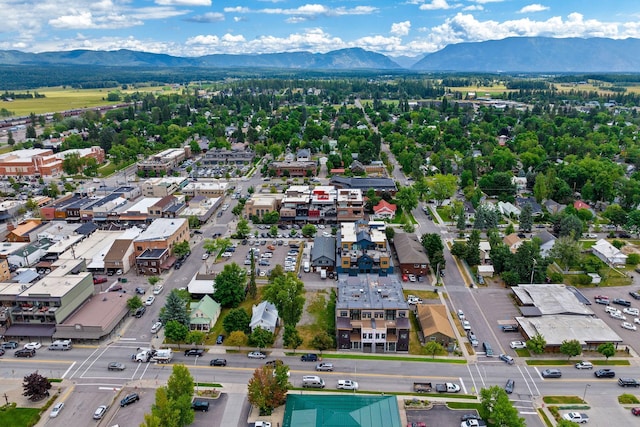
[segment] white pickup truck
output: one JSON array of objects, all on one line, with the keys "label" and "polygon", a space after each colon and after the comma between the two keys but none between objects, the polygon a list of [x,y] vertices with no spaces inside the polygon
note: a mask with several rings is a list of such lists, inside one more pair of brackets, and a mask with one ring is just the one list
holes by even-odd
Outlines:
[{"label": "white pickup truck", "polygon": [[589,417],[587,414],[583,413],[573,412],[568,413],[563,415],[563,419],[582,424],[582,423],[586,423],[589,421]]}]

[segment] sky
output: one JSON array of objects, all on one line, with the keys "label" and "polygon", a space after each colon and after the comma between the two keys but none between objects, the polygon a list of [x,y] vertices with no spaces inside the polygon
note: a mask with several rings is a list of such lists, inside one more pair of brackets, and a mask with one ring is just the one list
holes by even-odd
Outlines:
[{"label": "sky", "polygon": [[536,2],[513,0],[333,0],[325,1],[261,0],[0,0],[3,21],[0,27],[0,50],[15,50],[35,52],[82,49],[97,50],[111,50],[124,49],[189,57],[220,53],[233,54],[254,54],[297,51],[324,52],[340,49],[357,47],[391,56],[418,56],[437,51],[450,44],[527,36],[572,37],[640,38],[640,0],[557,0]]}]

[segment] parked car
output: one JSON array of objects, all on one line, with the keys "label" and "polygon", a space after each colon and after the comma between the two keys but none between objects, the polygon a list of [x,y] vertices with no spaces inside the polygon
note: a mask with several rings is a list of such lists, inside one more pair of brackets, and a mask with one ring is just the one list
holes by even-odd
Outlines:
[{"label": "parked car", "polygon": [[145,305],[149,306],[153,304],[155,300],[155,296],[148,296],[146,300],[145,301]]},{"label": "parked car", "polygon": [[640,293],[634,291],[630,291],[632,292],[629,292],[629,295],[636,300],[640,300]]},{"label": "parked car", "polygon": [[225,338],[225,336],[221,334],[219,335],[218,336],[216,340],[216,344],[220,345],[221,344],[222,344]]},{"label": "parked car", "polygon": [[192,403],[192,409],[196,411],[208,412],[209,408],[209,402],[204,400],[194,400]]},{"label": "parked car", "polygon": [[503,332],[518,332],[518,326],[514,325],[504,325],[501,327]]},{"label": "parked car", "polygon": [[615,377],[615,373],[616,372],[611,369],[606,368],[604,369],[595,370],[594,375],[599,378],[613,378]]},{"label": "parked car", "polygon": [[462,321],[462,326],[465,331],[471,330],[471,326],[469,321],[465,320]]},{"label": "parked car", "polygon": [[202,256],[202,260],[205,260],[209,258],[209,253],[207,253],[205,252]]},{"label": "parked car", "polygon": [[627,322],[622,322],[621,325],[622,328],[629,330],[636,331],[637,329],[637,328],[634,324]]},{"label": "parked car", "polygon": [[93,280],[94,284],[98,284],[105,283],[109,280],[105,277],[94,277]]},{"label": "parked car", "polygon": [[136,393],[132,393],[127,395],[120,401],[120,406],[123,407],[128,406],[129,404],[137,402],[139,399],[139,395]]},{"label": "parked car", "polygon": [[133,314],[134,317],[139,318],[145,313],[146,309],[145,305],[140,307],[138,307]]},{"label": "parked car", "polygon": [[258,351],[254,351],[247,354],[247,357],[253,359],[264,359],[266,358],[266,354],[262,352]]},{"label": "parked car", "polygon": [[152,325],[151,329],[151,333],[156,333],[161,329],[163,325],[162,322],[156,322]]},{"label": "parked car", "polygon": [[631,409],[631,413],[635,416],[640,416],[640,408],[638,407],[636,407]]},{"label": "parked car", "polygon": [[227,363],[226,359],[217,358],[210,361],[210,366],[226,366],[227,364]]},{"label": "parked car", "polygon": [[14,341],[6,341],[8,342],[3,342],[1,346],[4,349],[14,349],[18,347],[18,343]]},{"label": "parked car", "polygon": [[317,354],[312,353],[308,353],[302,355],[300,360],[304,362],[315,362],[319,359],[318,358]]},{"label": "parked car", "polygon": [[51,418],[53,418],[57,417],[64,407],[64,403],[60,402],[56,404],[55,404],[52,409],[50,415]]},{"label": "parked car", "polygon": [[153,292],[154,295],[159,295],[163,290],[163,285],[159,284],[155,286]]},{"label": "parked car", "polygon": [[627,307],[630,307],[631,305],[632,304],[628,301],[624,299],[620,298],[616,298],[614,299],[613,299],[612,303],[615,304]]},{"label": "parked car", "polygon": [[189,349],[185,350],[184,355],[187,356],[196,356],[200,357],[204,354],[204,350],[202,349],[197,349],[191,348],[193,349]]},{"label": "parked car", "polygon": [[43,345],[39,342],[32,342],[25,344],[23,348],[26,349],[31,349],[36,350],[41,348],[42,346]]},{"label": "parked car", "polygon": [[510,344],[510,348],[515,349],[525,349],[526,347],[526,343],[522,341],[512,341]]},{"label": "parked car", "polygon": [[561,378],[562,374],[560,370],[558,369],[546,369],[541,372],[542,377],[545,378]]},{"label": "parked car", "polygon": [[139,295],[144,295],[146,292],[144,288],[140,287],[136,287],[135,289],[135,293]]}]

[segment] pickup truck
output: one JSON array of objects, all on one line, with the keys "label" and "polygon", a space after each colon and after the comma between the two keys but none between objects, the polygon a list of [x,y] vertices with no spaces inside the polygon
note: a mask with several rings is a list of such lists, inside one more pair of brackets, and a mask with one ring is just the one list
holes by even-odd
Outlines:
[{"label": "pickup truck", "polygon": [[568,413],[563,415],[563,419],[582,424],[582,423],[586,423],[589,421],[589,417],[587,414],[583,413],[573,412]]},{"label": "pickup truck", "polygon": [[421,393],[428,393],[434,390],[439,393],[456,393],[460,391],[460,386],[457,384],[451,383],[435,384],[435,388],[430,382],[413,382],[413,388],[414,392]]}]

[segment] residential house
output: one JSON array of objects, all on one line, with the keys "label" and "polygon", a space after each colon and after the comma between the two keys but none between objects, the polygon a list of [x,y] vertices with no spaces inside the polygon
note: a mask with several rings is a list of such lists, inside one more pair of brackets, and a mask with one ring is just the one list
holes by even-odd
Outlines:
[{"label": "residential house", "polygon": [[610,243],[605,239],[599,239],[591,248],[591,252],[604,262],[609,265],[616,266],[624,266],[627,259],[627,255],[623,253],[617,248]]},{"label": "residential house", "polygon": [[447,348],[456,343],[456,336],[447,314],[447,306],[440,304],[417,304],[416,309],[417,319],[421,329],[422,343],[432,342],[436,342]]},{"label": "residential house", "polygon": [[465,219],[465,222],[473,224],[475,222],[475,218],[476,210],[471,202],[467,200],[466,200],[464,201],[463,202],[463,207]]},{"label": "residential house", "polygon": [[540,239],[540,252],[543,257],[548,257],[550,254],[550,252],[554,245],[556,240],[555,236],[547,231],[543,230],[535,234],[534,237]]},{"label": "residential house", "polygon": [[497,204],[499,212],[503,215],[505,216],[514,218],[515,217],[519,217],[521,210],[509,202],[505,202],[499,201]]},{"label": "residential house", "polygon": [[512,253],[513,253],[517,252],[518,248],[523,244],[523,241],[518,237],[517,233],[513,233],[508,235],[503,238],[503,242],[507,245]]},{"label": "residential house", "polygon": [[393,273],[393,266],[391,260],[391,255],[384,230],[359,223],[342,223],[338,240],[338,252],[337,259],[341,260],[337,267],[338,273],[345,273],[351,275],[356,275],[360,273],[371,273],[378,274],[382,276]]},{"label": "residential house", "polygon": [[403,274],[413,274],[419,277],[423,277],[427,275],[428,271],[429,260],[422,245],[414,234],[396,232],[393,240],[393,244],[397,254],[400,272]]},{"label": "residential house", "polygon": [[384,353],[409,352],[409,335],[411,327],[409,319],[409,308],[402,291],[402,285],[395,276],[379,277],[364,275],[357,276],[341,276],[337,285],[336,316],[337,346],[338,350],[349,350],[367,353]]},{"label": "residential house", "polygon": [[303,148],[304,149],[299,149],[296,154],[296,160],[300,162],[307,162],[311,160],[311,152],[309,149]]},{"label": "residential house", "polygon": [[585,209],[592,213],[591,214],[595,216],[596,214],[594,210],[595,209],[592,209],[590,205],[589,205],[585,202],[580,200],[576,200],[573,205],[576,210]]},{"label": "residential house", "polygon": [[278,311],[274,304],[266,301],[264,301],[259,304],[252,307],[252,317],[249,325],[252,332],[259,327],[275,334],[275,330],[279,323]]},{"label": "residential house", "polygon": [[190,303],[190,309],[189,328],[193,331],[199,331],[207,333],[215,324],[221,312],[221,304],[215,301],[208,295],[204,295],[199,301]]},{"label": "residential house", "polygon": [[533,217],[543,216],[542,206],[536,201],[534,197],[516,197],[516,203],[520,210],[528,203],[531,207],[531,212]]},{"label": "residential house", "polygon": [[556,214],[562,211],[567,206],[562,204],[561,204],[551,199],[548,199],[543,202],[543,204],[547,211],[551,214]]},{"label": "residential house", "polygon": [[331,272],[335,271],[336,263],[336,238],[332,237],[316,236],[311,250],[310,266],[315,270],[322,269]]},{"label": "residential house", "polygon": [[374,215],[373,213],[373,218],[380,219],[391,219],[395,217],[396,211],[397,208],[395,204],[392,204],[383,199],[382,198],[377,205],[373,207]]},{"label": "residential house", "polygon": [[490,251],[491,251],[491,247],[489,242],[485,240],[481,240],[479,243],[480,257],[481,264],[487,264],[491,262]]}]

